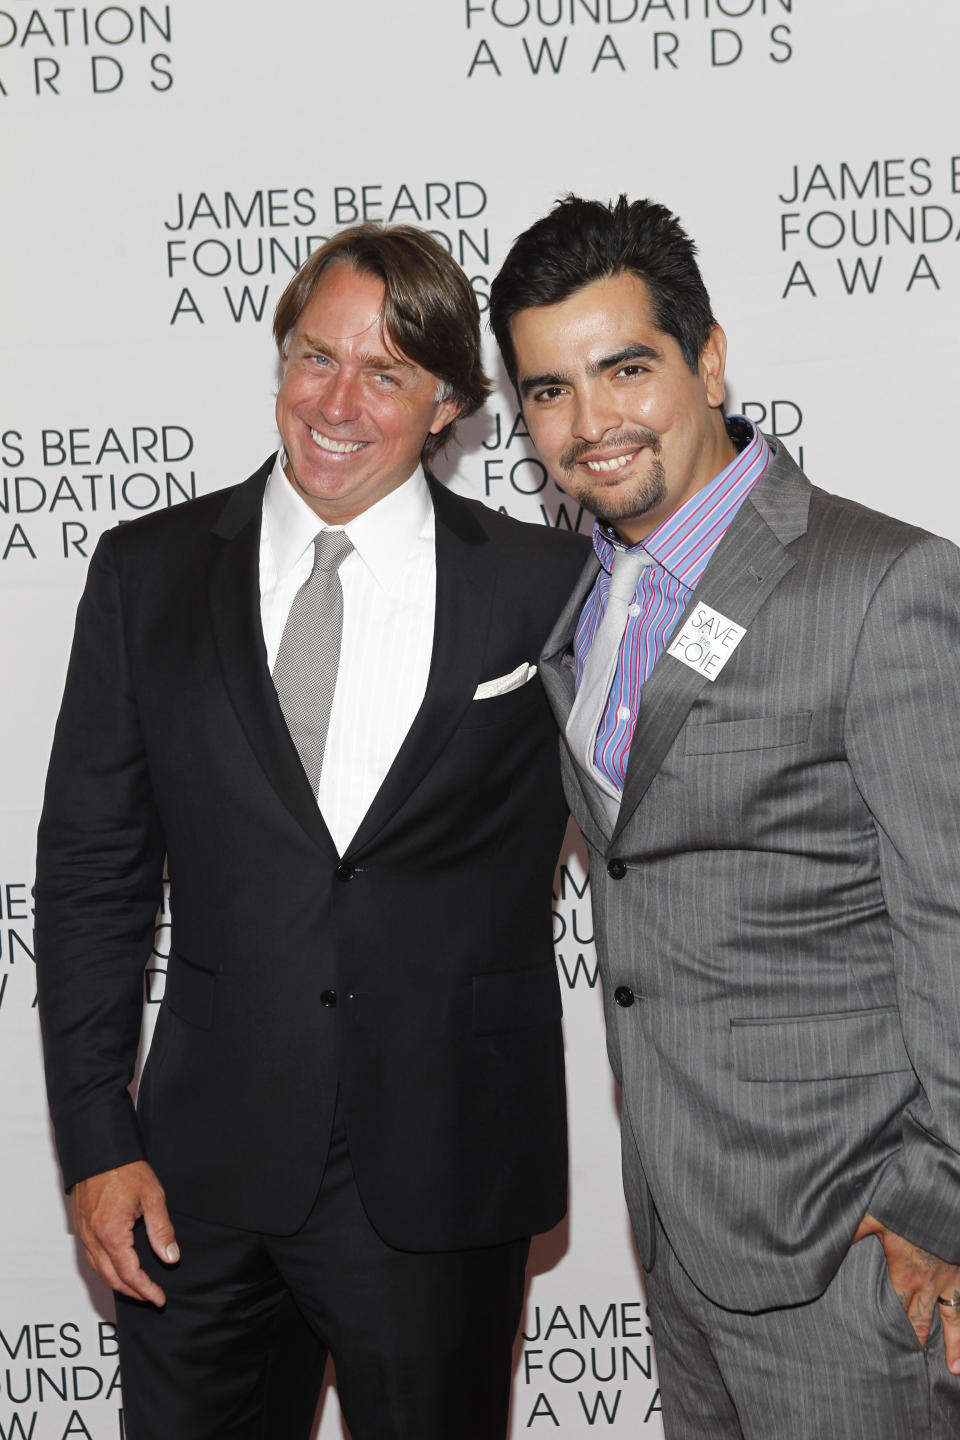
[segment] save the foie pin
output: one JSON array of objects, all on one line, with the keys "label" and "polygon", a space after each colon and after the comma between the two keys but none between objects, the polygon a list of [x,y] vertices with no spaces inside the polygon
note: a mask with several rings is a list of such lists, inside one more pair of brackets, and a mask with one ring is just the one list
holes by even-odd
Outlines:
[{"label": "save the foie pin", "polygon": [[704,604],[698,604],[666,652],[713,682],[746,633],[745,628]]}]

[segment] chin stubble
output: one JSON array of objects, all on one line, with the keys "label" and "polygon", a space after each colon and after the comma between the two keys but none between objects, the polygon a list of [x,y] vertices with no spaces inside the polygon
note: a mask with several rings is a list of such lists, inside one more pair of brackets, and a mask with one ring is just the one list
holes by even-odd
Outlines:
[{"label": "chin stubble", "polygon": [[645,514],[664,503],[667,497],[666,477],[660,457],[660,438],[655,432],[643,430],[621,432],[605,439],[604,448],[614,447],[622,451],[643,447],[651,452],[652,461],[645,475],[628,485],[616,480],[615,474],[610,480],[591,476],[579,466],[580,461],[598,448],[582,442],[567,448],[560,457],[560,467],[572,482],[574,495],[578,503],[591,512],[602,524],[611,524]]}]

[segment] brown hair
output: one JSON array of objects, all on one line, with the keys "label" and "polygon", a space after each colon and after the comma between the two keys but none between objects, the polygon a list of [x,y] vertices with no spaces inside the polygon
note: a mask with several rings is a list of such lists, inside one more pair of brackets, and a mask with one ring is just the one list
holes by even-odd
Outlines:
[{"label": "brown hair", "polygon": [[[274,314],[273,333],[280,355],[284,357],[292,334],[324,271],[333,263],[346,263],[358,272],[379,278],[386,288],[381,326],[386,338],[406,357],[444,382],[438,398],[453,397],[460,405],[458,419],[472,414],[483,404],[492,387],[483,370],[479,307],[468,278],[440,242],[427,232],[411,226],[364,223],[338,232],[313,253],[291,279],[280,298]],[[425,463],[447,443],[453,431],[453,421],[436,434],[428,434],[422,451]]]}]

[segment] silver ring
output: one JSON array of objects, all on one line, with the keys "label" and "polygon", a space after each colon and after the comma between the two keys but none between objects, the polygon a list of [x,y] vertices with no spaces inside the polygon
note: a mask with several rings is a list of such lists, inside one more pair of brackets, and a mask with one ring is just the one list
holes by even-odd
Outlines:
[{"label": "silver ring", "polygon": [[960,1296],[951,1299],[941,1296],[937,1296],[937,1303],[942,1306],[948,1307],[956,1311],[960,1311]]}]

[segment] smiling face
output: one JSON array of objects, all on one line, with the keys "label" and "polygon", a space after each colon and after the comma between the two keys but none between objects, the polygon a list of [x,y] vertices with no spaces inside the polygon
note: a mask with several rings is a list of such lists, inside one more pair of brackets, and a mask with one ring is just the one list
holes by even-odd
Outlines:
[{"label": "smiling face", "polygon": [[384,283],[343,263],[333,263],[322,274],[289,339],[276,406],[276,418],[286,454],[285,474],[314,511],[328,524],[344,524],[403,483],[416,470],[427,434],[437,433],[457,415],[458,405],[453,399],[438,401],[439,379],[401,354],[382,330]]},{"label": "smiling face", "polygon": [[628,544],[636,544],[724,468],[736,454],[722,418],[725,336],[715,325],[701,353],[696,373],[690,370],[675,339],[657,328],[652,318],[646,285],[630,272],[589,283],[559,303],[520,310],[509,321],[517,364],[517,385],[528,430],[553,480],[603,523],[613,525]]}]

